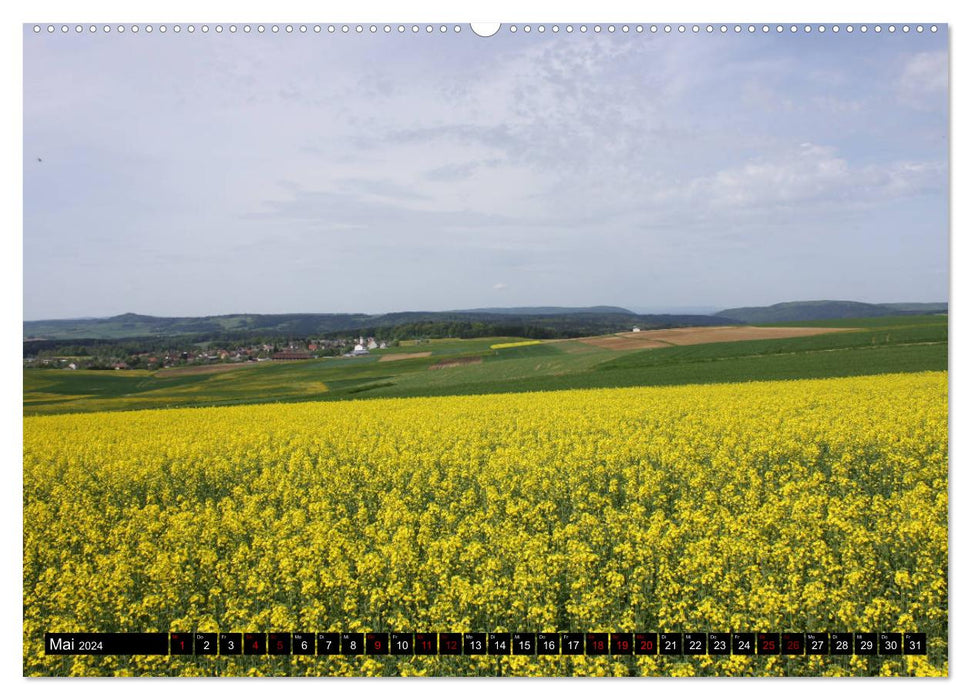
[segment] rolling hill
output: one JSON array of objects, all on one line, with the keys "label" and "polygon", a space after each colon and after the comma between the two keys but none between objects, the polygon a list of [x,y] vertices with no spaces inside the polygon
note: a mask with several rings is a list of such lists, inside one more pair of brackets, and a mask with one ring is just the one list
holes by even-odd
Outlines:
[{"label": "rolling hill", "polygon": [[257,362],[171,368],[160,371],[134,370],[104,371],[25,368],[23,372],[23,415],[156,408],[423,396],[486,394],[567,389],[739,382],[763,380],[852,376],[948,370],[947,317],[910,315],[867,319],[822,324],[839,328],[840,332],[728,342],[648,346],[607,345],[595,338],[522,343],[512,337],[410,341],[360,357],[331,357],[299,361]]},{"label": "rolling hill", "polygon": [[847,318],[868,318],[914,314],[948,313],[948,303],[894,303],[874,304],[851,301],[818,300],[812,301],[786,302],[764,307],[746,307],[726,309],[715,313],[714,316],[745,323],[779,323]]},{"label": "rolling hill", "polygon": [[[566,337],[616,332],[636,325],[649,328],[696,325],[725,325],[726,319],[713,316],[695,315],[640,315],[619,307],[560,308],[556,307],[526,307],[522,308],[432,312],[417,311],[380,314],[239,314],[201,317],[159,317],[128,313],[106,318],[24,321],[23,328],[24,339],[65,340],[85,340],[189,336],[223,337],[272,336],[306,337],[356,333],[375,334],[409,326],[411,331],[431,336],[538,335],[542,337]],[[471,324],[479,324],[477,331]]]}]

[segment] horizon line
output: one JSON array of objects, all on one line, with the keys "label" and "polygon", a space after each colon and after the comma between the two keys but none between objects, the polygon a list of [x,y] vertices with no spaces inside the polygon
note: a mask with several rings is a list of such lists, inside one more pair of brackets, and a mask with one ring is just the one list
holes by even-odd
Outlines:
[{"label": "horizon line", "polygon": [[[130,311],[105,315],[92,315],[52,318],[22,318],[22,323],[31,323],[61,321],[101,321],[128,315],[140,316],[163,319],[188,318],[214,318],[232,316],[274,316],[297,315],[336,316],[379,316],[406,313],[457,313],[486,312],[491,309],[511,310],[539,308],[562,309],[593,309],[607,307],[623,309],[634,315],[675,315],[660,311],[644,312],[635,311],[629,306],[614,304],[595,304],[587,306],[563,306],[548,304],[501,306],[487,306],[456,309],[431,310],[427,309],[412,309],[378,312],[348,311],[292,311],[260,312],[244,311],[187,315],[160,315]],[[873,302],[848,299],[804,299],[761,304],[726,306],[722,307],[708,304],[661,305],[654,307],[635,305],[640,308],[669,309],[673,311],[679,309],[698,309],[705,308],[718,309],[710,314],[698,313],[688,313],[676,315],[713,315],[731,309],[754,308],[768,308],[784,304],[817,303],[823,302],[864,304],[878,306],[890,304],[937,304],[949,306],[949,300],[939,301],[897,301]]]}]

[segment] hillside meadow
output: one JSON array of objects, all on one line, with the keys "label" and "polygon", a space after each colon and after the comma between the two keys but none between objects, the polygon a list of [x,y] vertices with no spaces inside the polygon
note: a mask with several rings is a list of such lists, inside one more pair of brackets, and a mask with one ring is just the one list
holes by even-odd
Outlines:
[{"label": "hillside meadow", "polygon": [[84,371],[24,369],[23,415],[280,402],[332,401],[350,399],[485,394],[573,389],[719,383],[781,379],[840,377],[916,371],[942,371],[948,369],[948,316],[905,316],[892,318],[846,319],[798,325],[836,328],[840,331],[813,336],[661,347],[609,349],[581,340],[540,342],[517,338],[438,339],[375,351],[370,356],[299,361],[250,363],[246,366],[189,367],[152,373],[145,371]]}]

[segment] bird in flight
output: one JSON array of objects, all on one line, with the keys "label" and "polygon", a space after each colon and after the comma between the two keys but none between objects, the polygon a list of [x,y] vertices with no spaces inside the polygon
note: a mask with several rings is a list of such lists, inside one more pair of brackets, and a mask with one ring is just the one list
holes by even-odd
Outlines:
[{"label": "bird in flight", "polygon": [[42,162],[42,158],[38,157],[37,160],[37,162]]}]

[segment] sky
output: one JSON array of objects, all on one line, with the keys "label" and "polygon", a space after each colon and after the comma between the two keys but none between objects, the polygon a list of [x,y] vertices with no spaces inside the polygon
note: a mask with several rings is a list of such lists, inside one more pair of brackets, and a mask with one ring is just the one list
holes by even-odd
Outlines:
[{"label": "sky", "polygon": [[469,31],[364,33],[228,33],[220,33],[35,33],[24,27],[24,318],[28,320],[138,313],[166,316],[302,312],[381,312],[506,306],[611,304],[642,310],[713,309],[811,299],[930,302],[948,299],[948,33],[802,33],[601,33],[517,31],[481,38]]}]

